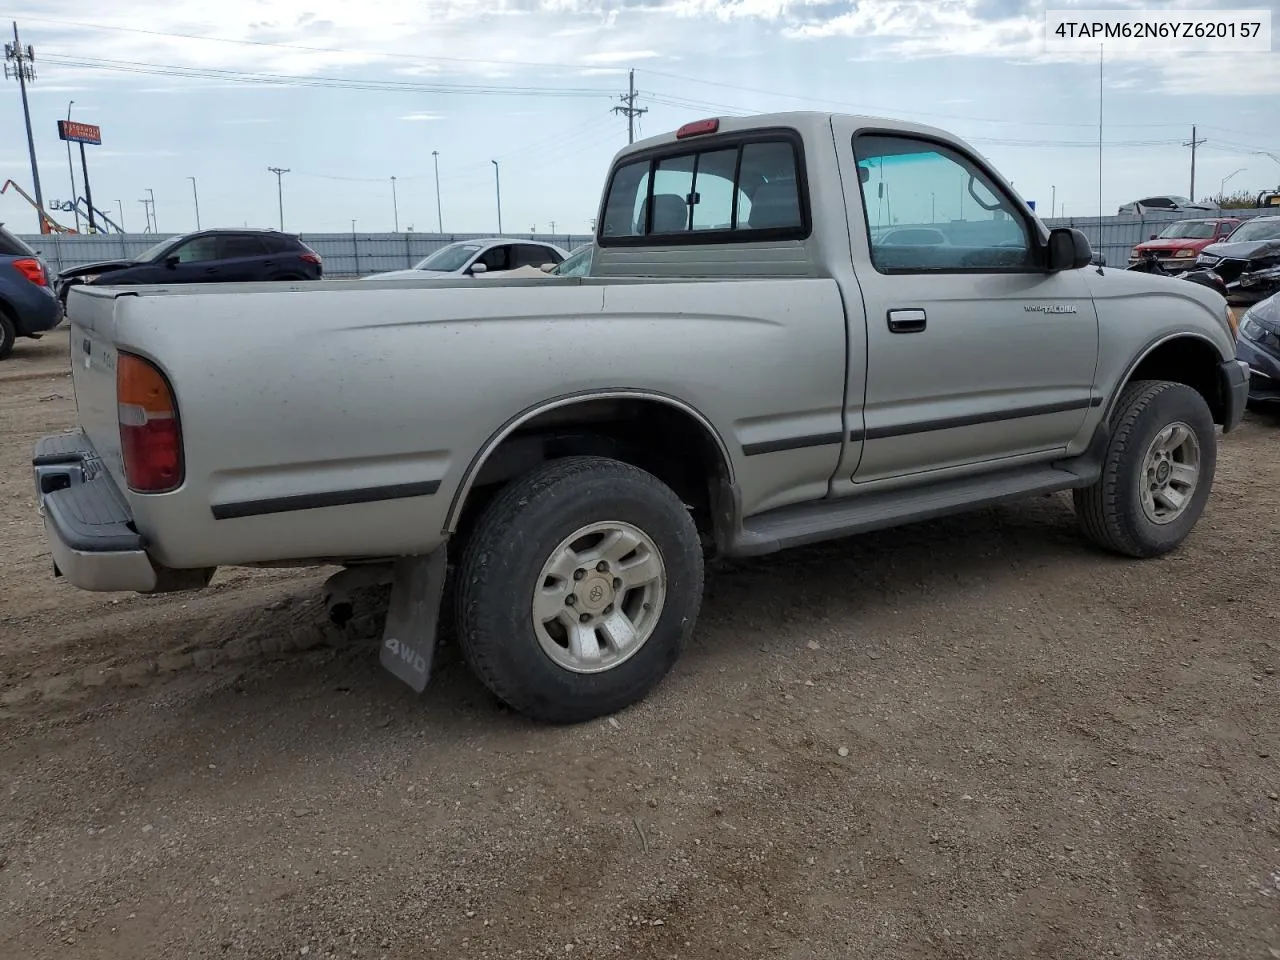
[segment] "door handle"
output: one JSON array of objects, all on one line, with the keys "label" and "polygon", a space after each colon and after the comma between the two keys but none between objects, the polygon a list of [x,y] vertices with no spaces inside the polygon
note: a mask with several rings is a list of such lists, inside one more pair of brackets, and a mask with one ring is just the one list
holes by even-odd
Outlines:
[{"label": "door handle", "polygon": [[894,333],[912,333],[924,331],[927,323],[926,312],[922,309],[899,309],[889,311],[887,317],[889,330]]}]

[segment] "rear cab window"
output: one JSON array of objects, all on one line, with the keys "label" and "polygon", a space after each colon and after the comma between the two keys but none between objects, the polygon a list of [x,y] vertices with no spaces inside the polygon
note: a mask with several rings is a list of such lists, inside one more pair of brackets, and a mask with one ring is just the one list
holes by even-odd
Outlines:
[{"label": "rear cab window", "polygon": [[613,171],[606,195],[599,234],[600,246],[675,245],[699,243],[726,243],[807,238],[811,226],[800,136],[791,130],[755,130],[738,134],[728,133],[664,145],[645,155],[625,162]]}]

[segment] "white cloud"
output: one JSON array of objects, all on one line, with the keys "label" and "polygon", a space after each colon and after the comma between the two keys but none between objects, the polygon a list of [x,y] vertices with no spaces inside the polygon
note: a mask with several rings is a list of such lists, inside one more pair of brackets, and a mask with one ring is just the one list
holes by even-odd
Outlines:
[{"label": "white cloud", "polygon": [[582,59],[585,63],[598,64],[632,63],[648,59],[660,58],[661,54],[652,50],[623,50],[621,51],[603,51],[586,54]]},{"label": "white cloud", "polygon": [[398,119],[402,121],[418,121],[422,122],[433,121],[444,119],[443,115],[434,113],[422,112],[416,112],[399,117]]}]

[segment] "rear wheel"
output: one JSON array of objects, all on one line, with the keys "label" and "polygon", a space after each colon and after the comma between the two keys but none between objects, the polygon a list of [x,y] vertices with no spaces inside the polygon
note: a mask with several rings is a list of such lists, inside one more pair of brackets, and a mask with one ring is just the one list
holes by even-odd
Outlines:
[{"label": "rear wheel", "polygon": [[0,360],[4,360],[11,354],[16,342],[17,334],[16,327],[12,319],[4,309],[0,307]]},{"label": "rear wheel", "polygon": [[697,531],[682,501],[656,477],[626,463],[601,457],[573,457],[551,462],[510,484],[484,510],[471,534],[457,571],[456,623],[459,642],[467,662],[489,689],[512,708],[535,719],[558,723],[580,722],[618,711],[642,699],[668,672],[691,634],[702,601],[703,559]]},{"label": "rear wheel", "polygon": [[1110,551],[1137,558],[1155,557],[1173,550],[1188,536],[1201,515],[1210,492],[1216,468],[1216,437],[1211,413],[1201,394],[1184,384],[1161,381],[1142,381],[1129,385],[1121,395],[1112,419],[1112,434],[1100,479],[1093,486],[1074,491],[1075,508],[1082,530],[1089,539]]}]

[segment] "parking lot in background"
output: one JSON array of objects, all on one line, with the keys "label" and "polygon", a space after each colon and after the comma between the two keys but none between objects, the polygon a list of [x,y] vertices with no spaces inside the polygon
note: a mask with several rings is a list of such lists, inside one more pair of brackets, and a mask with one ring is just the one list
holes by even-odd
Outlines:
[{"label": "parking lot in background", "polygon": [[1252,414],[1223,442],[1208,511],[1183,549],[1158,561],[1130,562],[1094,552],[1077,536],[1069,498],[1058,496],[716,568],[692,648],[650,700],[609,720],[572,728],[541,728],[499,709],[450,648],[421,700],[378,666],[373,641],[337,634],[327,623],[317,589],[328,571],[225,571],[200,595],[86,594],[53,579],[28,477],[32,442],[75,421],[65,328],[16,352],[0,369],[0,516],[10,558],[0,599],[0,956],[19,958],[365,957],[944,958],[1273,958],[1280,943],[1280,750],[1273,528],[1280,506],[1279,422]]}]

